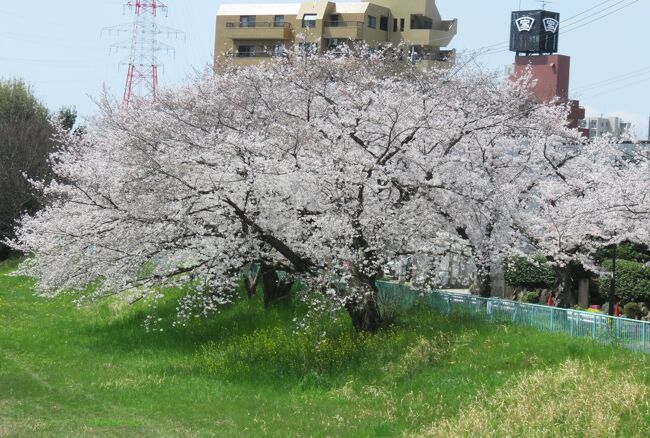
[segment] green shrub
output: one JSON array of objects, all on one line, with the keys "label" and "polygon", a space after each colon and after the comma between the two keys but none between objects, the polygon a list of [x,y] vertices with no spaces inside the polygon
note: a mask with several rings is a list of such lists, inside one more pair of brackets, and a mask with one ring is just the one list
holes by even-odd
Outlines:
[{"label": "green shrub", "polygon": [[617,247],[617,259],[636,261],[642,263],[650,261],[650,253],[647,246],[640,244],[636,244],[629,242],[625,242]]},{"label": "green shrub", "polygon": [[601,314],[605,313],[600,310],[592,308],[589,308],[585,310],[590,313],[595,313]]},{"label": "green shrub", "polygon": [[505,260],[503,266],[504,278],[509,285],[533,288],[552,288],[555,283],[555,272],[544,257],[538,256],[532,261],[524,257],[518,257]]},{"label": "green shrub", "polygon": [[[650,268],[639,262],[623,260],[617,260],[616,265],[617,276],[616,285],[616,294],[623,303],[636,302],[650,302]],[[599,292],[602,297],[607,297],[610,289],[611,279],[609,276],[605,275],[600,277],[598,282]],[[606,260],[602,266],[609,270],[612,270],[612,260]]]},{"label": "green shrub", "polygon": [[522,291],[521,301],[526,303],[539,304],[540,292],[538,291],[524,291],[523,293]]},{"label": "green shrub", "polygon": [[640,317],[641,310],[639,304],[635,302],[630,302],[625,305],[623,311],[624,315],[629,318],[636,319],[639,315]]},{"label": "green shrub", "polygon": [[[635,261],[643,263],[650,262],[650,249],[647,245],[630,242],[624,242],[616,246],[617,259]],[[612,254],[612,246],[599,249],[595,255],[595,259],[602,263],[605,260],[611,258]]]}]

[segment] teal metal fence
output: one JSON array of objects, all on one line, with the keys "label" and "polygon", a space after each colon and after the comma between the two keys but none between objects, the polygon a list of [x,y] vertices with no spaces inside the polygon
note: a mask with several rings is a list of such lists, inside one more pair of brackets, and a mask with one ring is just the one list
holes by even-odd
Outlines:
[{"label": "teal metal fence", "polygon": [[650,354],[650,323],[596,313],[531,304],[496,298],[483,298],[471,295],[437,292],[420,292],[402,284],[389,282],[378,282],[379,296],[382,304],[407,309],[419,304],[423,304],[440,313],[497,322],[506,322],[528,326],[551,333],[563,333],[576,337],[587,337],[603,344],[615,344],[633,350]]}]

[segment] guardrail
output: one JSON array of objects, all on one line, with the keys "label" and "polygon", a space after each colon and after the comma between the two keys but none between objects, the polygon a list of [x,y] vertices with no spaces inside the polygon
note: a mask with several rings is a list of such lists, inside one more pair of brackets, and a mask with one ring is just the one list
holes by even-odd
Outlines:
[{"label": "guardrail", "polygon": [[402,284],[387,282],[377,282],[381,303],[395,305],[405,309],[421,304],[426,305],[434,311],[445,314],[498,322],[506,322],[528,326],[550,333],[563,333],[575,337],[588,337],[602,344],[615,344],[639,352],[650,353],[650,322],[608,316],[603,314],[531,304],[497,298],[484,298],[476,296],[441,292],[420,292]]}]

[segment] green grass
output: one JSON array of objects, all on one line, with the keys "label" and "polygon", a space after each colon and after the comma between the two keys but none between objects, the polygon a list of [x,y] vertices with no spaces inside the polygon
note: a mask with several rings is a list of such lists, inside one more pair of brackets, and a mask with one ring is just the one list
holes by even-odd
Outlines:
[{"label": "green grass", "polygon": [[[50,300],[33,297],[29,279],[7,275],[15,268],[16,261],[0,264],[0,436],[277,436],[350,437],[405,436],[650,436],[650,359],[639,354],[593,345],[589,341],[539,333],[528,328],[451,319],[420,309],[402,317],[394,326],[372,336],[354,334],[346,320],[321,324],[309,332],[295,335],[292,319],[301,315],[300,307],[285,306],[263,311],[258,301],[240,303],[207,320],[174,329],[164,320],[159,331],[146,333],[142,324],[148,308],[143,302],[129,307],[115,300],[76,310],[68,296]],[[173,313],[172,302],[160,309],[161,317]]]}]

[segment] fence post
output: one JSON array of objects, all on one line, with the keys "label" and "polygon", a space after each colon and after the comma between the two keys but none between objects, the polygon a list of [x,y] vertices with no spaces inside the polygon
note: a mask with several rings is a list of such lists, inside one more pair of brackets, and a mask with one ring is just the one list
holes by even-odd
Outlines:
[{"label": "fence post", "polygon": [[594,313],[593,317],[592,330],[592,339],[596,340],[597,324],[597,317]]},{"label": "fence post", "polygon": [[566,313],[569,320],[569,328],[570,336],[573,336],[573,323],[574,319],[575,318],[571,317],[573,312],[569,310],[567,310]]},{"label": "fence post", "polygon": [[647,331],[649,325],[645,323],[641,323],[642,331],[642,342],[643,346],[642,350],[644,354],[648,352]]},{"label": "fence post", "polygon": [[550,332],[552,333],[554,332],[555,318],[555,309],[551,308],[551,315]]},{"label": "fence post", "polygon": [[446,296],[447,306],[447,312],[449,316],[451,314],[451,310],[450,297],[449,295]]}]

